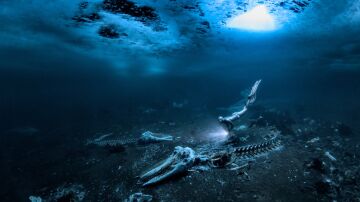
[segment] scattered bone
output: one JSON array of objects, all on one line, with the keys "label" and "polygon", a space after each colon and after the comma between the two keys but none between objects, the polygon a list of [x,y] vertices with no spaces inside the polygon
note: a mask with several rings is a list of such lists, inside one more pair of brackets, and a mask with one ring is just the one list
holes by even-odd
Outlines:
[{"label": "scattered bone", "polygon": [[325,153],[325,157],[326,156],[332,161],[336,161],[337,160],[332,154],[331,155],[329,151],[326,151]]},{"label": "scattered bone", "polygon": [[140,192],[139,193],[135,193],[131,195],[130,195],[129,199],[126,199],[125,202],[148,202],[152,201],[153,197],[150,195],[144,194]]},{"label": "scattered bone", "polygon": [[173,137],[170,135],[154,133],[149,131],[145,131],[147,132],[142,133],[141,137],[138,139],[138,143],[143,144],[156,143],[168,141],[173,141]]}]

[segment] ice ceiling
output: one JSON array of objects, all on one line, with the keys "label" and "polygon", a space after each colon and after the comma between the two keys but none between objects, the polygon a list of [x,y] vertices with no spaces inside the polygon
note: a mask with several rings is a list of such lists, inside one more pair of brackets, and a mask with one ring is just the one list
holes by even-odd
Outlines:
[{"label": "ice ceiling", "polygon": [[81,2],[77,11],[73,18],[74,24],[81,29],[86,29],[88,33],[97,34],[101,38],[109,39],[115,42],[121,41],[124,46],[129,47],[169,49],[176,48],[187,45],[197,38],[206,38],[211,37],[218,32],[222,32],[228,28],[236,28],[241,30],[264,31],[272,31],[282,26],[305,11],[309,7],[311,7],[311,0],[278,0],[266,1],[244,0],[216,0],[212,1],[194,0],[147,1],[131,0],[106,0],[102,1],[91,1]]},{"label": "ice ceiling", "polygon": [[[296,61],[319,66],[324,65],[334,68],[355,68],[359,66],[359,53],[360,41],[359,37],[360,11],[359,1],[347,0],[342,1],[324,0],[166,0],[120,0],[56,1],[34,0],[25,1],[17,0],[5,0],[0,2],[1,48],[7,53],[1,61],[8,61],[4,59],[21,55],[31,62],[35,57],[44,58],[42,54],[51,54],[55,58],[62,54],[81,54],[85,57],[98,58],[121,68],[127,68],[134,72],[141,72],[146,75],[159,74],[188,70],[192,72],[200,72],[213,66],[240,65],[250,65],[255,61],[262,61],[266,64],[284,63],[284,61]],[[197,59],[181,58],[169,62],[169,58],[179,55],[183,57],[186,53]],[[31,54],[18,54],[27,49]],[[220,60],[217,56],[231,54]],[[200,55],[205,52],[209,55]],[[36,53],[40,55],[29,56]],[[204,61],[208,62],[205,66]]]}]

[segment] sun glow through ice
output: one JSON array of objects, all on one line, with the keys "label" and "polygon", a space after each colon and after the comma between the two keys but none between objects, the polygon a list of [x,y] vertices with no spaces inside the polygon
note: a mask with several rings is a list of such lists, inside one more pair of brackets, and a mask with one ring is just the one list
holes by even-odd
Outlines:
[{"label": "sun glow through ice", "polygon": [[236,16],[232,18],[227,22],[226,26],[230,28],[234,28],[253,31],[271,31],[276,29],[276,25],[274,17],[269,13],[267,7],[264,5],[257,5],[252,9],[245,13]]}]

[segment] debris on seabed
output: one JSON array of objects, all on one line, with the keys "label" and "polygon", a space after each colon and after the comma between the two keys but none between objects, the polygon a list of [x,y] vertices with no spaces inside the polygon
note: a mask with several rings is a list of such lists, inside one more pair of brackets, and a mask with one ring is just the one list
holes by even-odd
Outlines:
[{"label": "debris on seabed", "polygon": [[307,141],[307,143],[314,143],[319,141],[321,139],[319,137],[315,137],[315,138],[310,139],[312,140]]}]

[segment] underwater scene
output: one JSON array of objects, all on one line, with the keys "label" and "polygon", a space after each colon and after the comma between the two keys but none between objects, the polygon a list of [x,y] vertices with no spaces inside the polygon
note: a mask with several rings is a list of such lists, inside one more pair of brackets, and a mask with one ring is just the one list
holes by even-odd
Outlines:
[{"label": "underwater scene", "polygon": [[221,201],[272,202],[305,201],[360,202],[360,0],[51,0],[0,0],[0,202],[174,202]]}]

